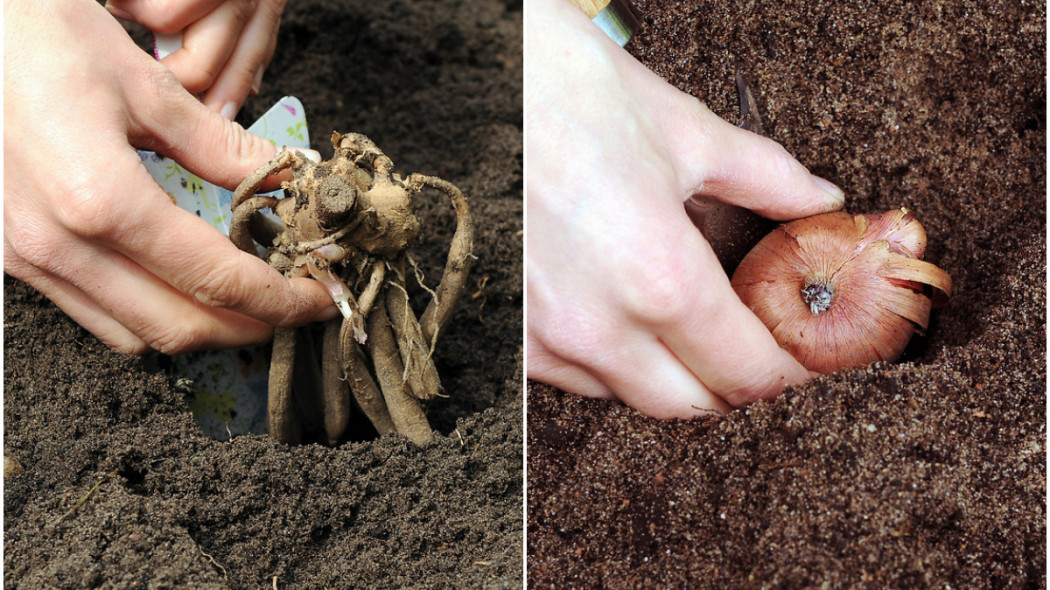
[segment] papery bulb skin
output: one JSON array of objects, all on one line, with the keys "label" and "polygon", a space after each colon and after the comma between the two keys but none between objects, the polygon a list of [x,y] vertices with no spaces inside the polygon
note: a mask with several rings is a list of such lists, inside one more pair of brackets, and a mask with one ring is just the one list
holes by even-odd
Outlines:
[{"label": "papery bulb skin", "polygon": [[[779,227],[763,239],[741,262],[731,281],[740,299],[760,318],[779,343],[809,370],[824,373],[881,360],[897,360],[915,331],[927,328],[931,307],[946,302],[951,290],[951,279],[942,269],[921,260],[926,246],[926,232],[908,211],[900,208],[880,215],[853,215],[839,211],[797,220]],[[923,284],[933,286],[934,302],[923,291]]]}]

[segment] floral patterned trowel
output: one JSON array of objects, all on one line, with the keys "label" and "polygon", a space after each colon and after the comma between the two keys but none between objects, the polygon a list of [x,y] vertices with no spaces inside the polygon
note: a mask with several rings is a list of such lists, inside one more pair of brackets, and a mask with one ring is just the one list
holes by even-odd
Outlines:
[{"label": "floral patterned trowel", "polygon": [[[267,390],[269,355],[265,346],[219,351],[202,352],[172,357],[174,372],[180,383],[191,387],[195,394],[191,409],[205,433],[215,438],[225,439],[234,434],[255,433],[265,434],[267,430]],[[232,191],[206,182],[184,169],[175,161],[152,152],[139,150],[139,154],[145,167],[176,205],[199,216],[227,236],[230,224]],[[309,135],[303,106],[297,98],[289,96],[283,98],[250,127],[249,131],[280,146],[310,148]],[[161,44],[158,38],[158,52]]]}]

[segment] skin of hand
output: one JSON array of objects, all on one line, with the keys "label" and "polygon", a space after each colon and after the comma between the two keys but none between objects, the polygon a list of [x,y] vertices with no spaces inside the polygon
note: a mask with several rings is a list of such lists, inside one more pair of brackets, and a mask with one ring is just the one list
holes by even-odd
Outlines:
[{"label": "skin of hand", "polygon": [[785,385],[809,380],[811,374],[778,345],[763,323],[740,302],[712,250],[686,214],[683,202],[695,194],[712,197],[778,220],[798,218],[841,208],[844,193],[827,181],[813,176],[776,142],[728,124],[695,99],[668,85],[609,39],[567,0],[533,0],[526,20],[528,44],[527,93],[527,352],[529,377],[584,396],[619,399],[649,416],[689,418],[710,410],[723,411],[777,395]]},{"label": "skin of hand", "polygon": [[108,0],[105,9],[118,18],[137,22],[156,33],[173,34],[181,31],[183,47],[161,60],[189,92],[201,96],[205,105],[232,120],[249,94],[257,95],[265,71],[274,53],[284,0],[185,0],[176,2],[151,0]]},{"label": "skin of hand", "polygon": [[185,90],[171,72],[135,45],[118,22],[94,0],[45,0],[5,3],[4,167],[4,268],[7,273],[34,286],[105,343],[124,352],[143,353],[151,349],[171,354],[204,348],[234,347],[269,340],[275,326],[292,326],[338,314],[321,283],[307,279],[288,280],[260,259],[241,251],[205,221],[177,207],[148,174],[133,146],[163,153],[206,180],[230,188],[275,154],[274,146],[209,110]]}]

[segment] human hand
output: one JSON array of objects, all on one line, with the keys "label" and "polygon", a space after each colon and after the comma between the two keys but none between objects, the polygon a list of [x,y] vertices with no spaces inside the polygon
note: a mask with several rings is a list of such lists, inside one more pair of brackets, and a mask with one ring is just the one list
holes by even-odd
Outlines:
[{"label": "human hand", "polygon": [[712,249],[686,215],[684,201],[697,193],[752,210],[771,219],[790,219],[841,208],[842,191],[811,174],[776,142],[737,128],[714,115],[697,100],[673,88],[624,52],[566,0],[534,0],[528,17],[527,128],[527,207],[528,375],[568,391],[594,397],[617,398],[653,417],[690,417],[711,409],[721,411],[777,395],[784,385],[807,380],[811,374],[778,345],[770,333],[735,294]]},{"label": "human hand", "polygon": [[4,271],[34,286],[105,343],[124,352],[142,353],[152,349],[171,354],[200,348],[233,347],[270,339],[274,325],[289,326],[336,314],[330,298],[320,283],[307,279],[288,280],[261,260],[237,249],[230,240],[196,216],[177,207],[148,174],[133,146],[159,151],[208,181],[231,188],[276,153],[272,145],[211,111],[183,89],[171,72],[136,47],[121,26],[93,0],[45,0],[5,3],[4,175]]},{"label": "human hand", "polygon": [[203,96],[203,103],[232,121],[249,93],[257,95],[265,70],[273,55],[285,0],[187,0],[179,2],[154,2],[146,0],[109,0],[105,5],[112,15],[122,19],[134,21],[157,33],[166,34],[182,32],[182,48],[161,60],[189,92]]}]

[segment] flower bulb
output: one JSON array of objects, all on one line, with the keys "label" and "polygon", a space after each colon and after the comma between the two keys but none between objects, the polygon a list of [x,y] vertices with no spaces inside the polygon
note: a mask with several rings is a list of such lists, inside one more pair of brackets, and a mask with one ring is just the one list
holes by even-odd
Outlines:
[{"label": "flower bulb", "polygon": [[931,308],[946,303],[952,287],[948,273],[922,259],[926,244],[925,231],[906,209],[897,209],[878,215],[853,215],[839,211],[793,221],[779,227],[762,239],[740,264],[730,281],[739,297],[766,325],[780,345],[810,370],[822,373],[881,360],[897,360],[914,333],[927,328]]}]

